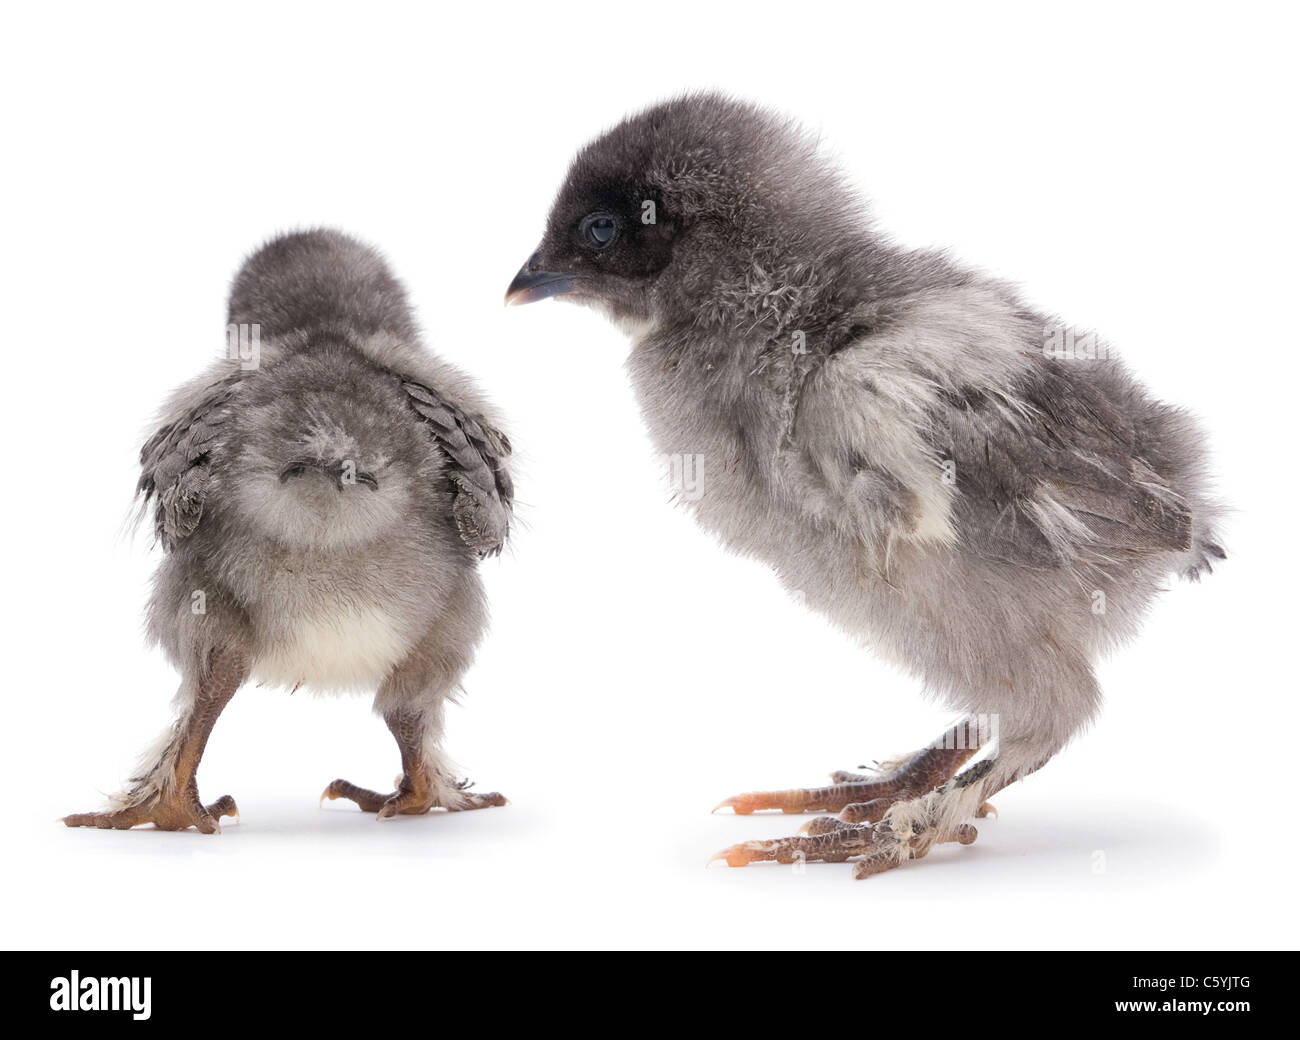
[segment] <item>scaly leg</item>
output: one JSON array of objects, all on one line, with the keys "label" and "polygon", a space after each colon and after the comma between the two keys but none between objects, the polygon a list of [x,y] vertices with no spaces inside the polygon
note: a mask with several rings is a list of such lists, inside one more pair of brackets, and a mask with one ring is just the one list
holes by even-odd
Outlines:
[{"label": "scaly leg", "polygon": [[921,797],[893,803],[877,823],[853,823],[842,819],[824,818],[805,836],[736,844],[715,855],[709,862],[720,859],[735,867],[765,860],[786,863],[805,861],[842,862],[852,857],[860,858],[853,873],[858,880],[893,868],[906,861],[924,857],[935,844],[950,842],[970,844],[978,838],[976,828],[963,822],[983,804],[983,782],[993,766],[987,759]]},{"label": "scaly leg", "polygon": [[[736,815],[747,815],[759,810],[778,809],[787,814],[810,812],[841,812],[841,818],[848,822],[879,822],[891,805],[927,794],[953,776],[979,749],[986,737],[976,719],[965,719],[929,747],[917,752],[882,775],[872,776],[841,771],[832,774],[833,785],[825,787],[749,793],[725,799],[713,811],[729,806]],[[985,815],[988,807],[981,807],[978,814]]]},{"label": "scaly leg", "polygon": [[197,770],[211,732],[220,713],[248,675],[248,659],[242,651],[226,648],[211,650],[205,670],[198,677],[193,698],[180,715],[156,764],[140,777],[133,778],[134,786],[116,800],[121,807],[110,811],[69,815],[62,820],[67,826],[127,829],[150,822],[160,830],[181,830],[192,826],[203,833],[220,832],[219,818],[238,815],[234,799],[227,795],[206,806],[199,799],[196,778]]},{"label": "scaly leg", "polygon": [[760,861],[790,863],[807,860],[834,862],[857,858],[853,877],[863,879],[899,866],[908,860],[923,858],[935,844],[951,842],[970,845],[978,837],[976,829],[964,820],[984,815],[989,808],[986,798],[1041,767],[1054,753],[1054,746],[1017,748],[1008,753],[1005,748],[995,757],[982,760],[923,796],[891,804],[877,823],[864,823],[826,816],[809,822],[806,836],[740,843],[721,851],[709,861],[724,860],[730,866],[743,866]]}]

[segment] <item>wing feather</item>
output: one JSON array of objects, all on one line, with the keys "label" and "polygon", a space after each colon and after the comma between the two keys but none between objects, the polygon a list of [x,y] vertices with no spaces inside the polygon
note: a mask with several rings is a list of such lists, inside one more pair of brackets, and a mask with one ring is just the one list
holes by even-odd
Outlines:
[{"label": "wing feather", "polygon": [[1025,417],[1016,419],[976,394],[947,399],[936,422],[946,433],[957,476],[957,492],[953,502],[955,528],[963,545],[981,556],[1039,568],[1136,558],[1190,547],[1192,514],[1180,495],[1142,459],[1132,420],[1092,380],[1060,370],[1061,362],[1044,362],[1015,394],[1026,405]]},{"label": "wing feather", "polygon": [[433,388],[404,378],[401,384],[414,411],[429,428],[438,446],[447,458],[452,480],[456,490],[453,511],[463,540],[483,556],[499,553],[508,535],[513,506],[513,485],[506,462],[511,453],[510,441],[482,418],[468,414]]},{"label": "wing feather", "polygon": [[165,551],[171,551],[199,527],[210,482],[212,456],[219,448],[230,405],[242,377],[234,376],[213,383],[200,393],[196,402],[182,410],[178,416],[158,429],[140,451],[141,473],[136,490],[146,504],[154,502],[154,531]]}]

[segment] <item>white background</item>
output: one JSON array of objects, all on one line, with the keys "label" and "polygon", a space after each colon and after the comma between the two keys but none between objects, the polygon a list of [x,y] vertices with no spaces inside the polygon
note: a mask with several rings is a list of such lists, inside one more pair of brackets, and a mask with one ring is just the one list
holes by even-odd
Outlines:
[{"label": "white background", "polygon": [[[4,109],[5,527],[2,944],[17,947],[1276,947],[1294,943],[1295,571],[1295,31],[1281,5],[960,6],[660,3],[655,4],[76,6],[4,16],[0,85]],[[1201,586],[1172,585],[1140,640],[1101,667],[1109,702],[1098,725],[1041,773],[1001,795],[977,842],[858,884],[847,865],[703,869],[711,852],[741,839],[792,832],[800,818],[709,816],[714,802],[745,789],[822,783],[825,773],[918,746],[949,720],[908,681],[786,598],[762,565],[728,556],[671,505],[622,372],[625,341],[597,315],[556,303],[504,311],[501,294],[536,240],[573,149],[627,112],[686,88],[711,86],[771,104],[814,125],[875,202],[880,223],[909,244],[939,245],[1022,285],[1032,302],[1101,331],[1161,395],[1204,416],[1233,518],[1228,563]],[[485,565],[495,621],[450,724],[450,751],[480,785],[511,796],[509,808],[385,822],[316,796],[336,776],[383,788],[398,768],[394,745],[366,702],[246,688],[221,718],[199,776],[204,796],[235,795],[243,818],[220,834],[68,831],[56,817],[96,807],[166,721],[175,674],[141,643],[139,620],[154,559],[144,538],[122,538],[139,444],[163,395],[223,348],[225,290],[243,255],[277,230],[332,224],[380,246],[411,290],[432,347],[478,376],[503,408],[521,455],[521,528],[509,555]]]}]

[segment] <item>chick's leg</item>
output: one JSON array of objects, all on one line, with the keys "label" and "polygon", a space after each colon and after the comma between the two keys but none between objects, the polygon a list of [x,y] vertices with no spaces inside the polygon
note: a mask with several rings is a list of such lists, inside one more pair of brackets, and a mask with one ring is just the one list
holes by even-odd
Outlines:
[{"label": "chick's leg", "polygon": [[390,818],[398,814],[419,815],[439,806],[452,812],[505,805],[507,800],[497,792],[477,793],[466,790],[468,783],[455,781],[446,773],[436,746],[436,737],[441,731],[441,704],[436,715],[405,709],[395,709],[385,714],[385,720],[398,744],[401,756],[402,773],[397,779],[397,790],[386,794],[359,787],[343,779],[334,780],[322,794],[322,800],[343,798],[353,801],[364,811],[377,813],[380,819]]},{"label": "chick's leg", "polygon": [[966,820],[983,815],[989,804],[985,801],[1012,782],[1040,769],[1059,749],[1062,742],[1054,736],[1043,740],[1019,740],[1000,745],[996,756],[983,759],[922,796],[898,801],[888,807],[878,822],[865,823],[843,818],[822,817],[810,822],[804,836],[741,843],[722,850],[709,861],[723,860],[730,866],[742,866],[761,861],[796,863],[807,861],[839,862],[855,859],[854,878],[863,879],[891,869],[911,859],[921,859],[937,844],[956,842],[967,846],[977,840],[977,830]]},{"label": "chick's leg", "polygon": [[91,826],[104,829],[127,829],[150,822],[160,830],[181,830],[192,826],[203,833],[219,832],[219,820],[224,816],[237,816],[237,806],[229,794],[206,806],[199,799],[196,777],[197,769],[217,717],[248,675],[248,660],[244,651],[232,648],[213,648],[196,679],[186,678],[181,694],[182,709],[155,762],[139,776],[132,779],[132,787],[113,800],[119,807],[109,811],[69,815],[62,820],[69,827]]},{"label": "chick's leg", "polygon": [[852,823],[881,821],[890,805],[929,793],[954,775],[979,749],[988,738],[987,727],[977,718],[963,720],[928,747],[895,764],[879,775],[838,772],[832,774],[833,785],[813,788],[748,793],[725,799],[713,811],[726,807],[739,815],[747,815],[756,811],[778,809],[787,814],[810,812],[842,812],[842,819]]},{"label": "chick's leg", "polygon": [[322,800],[344,798],[354,802],[364,811],[377,813],[380,819],[425,813],[436,807],[454,811],[505,805],[506,799],[495,792],[483,794],[468,791],[468,782],[454,780],[454,767],[441,752],[445,703],[471,663],[476,634],[487,623],[476,573],[471,570],[458,590],[453,591],[447,605],[448,622],[436,624],[415,649],[385,679],[376,696],[374,709],[386,722],[399,747],[403,772],[396,781],[397,790],[384,794],[363,788],[341,779],[333,781],[322,794]]}]

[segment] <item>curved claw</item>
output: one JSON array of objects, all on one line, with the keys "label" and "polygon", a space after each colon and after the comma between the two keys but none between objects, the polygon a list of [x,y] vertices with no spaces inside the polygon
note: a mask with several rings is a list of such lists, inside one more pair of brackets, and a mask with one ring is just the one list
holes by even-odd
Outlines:
[{"label": "curved claw", "polygon": [[361,793],[361,789],[343,779],[335,779],[321,793],[318,806],[323,806],[326,800],[332,801],[342,798],[355,801],[354,795]]},{"label": "curved claw", "polygon": [[984,802],[975,813],[975,817],[981,819],[985,818],[991,814],[996,818],[999,814],[995,806],[990,802]]},{"label": "curved claw", "polygon": [[729,867],[744,867],[751,863],[775,858],[771,851],[771,843],[755,841],[751,841],[730,846],[713,855],[706,863],[706,867],[719,860],[724,860]]},{"label": "curved claw", "polygon": [[225,795],[206,807],[206,811],[218,824],[218,832],[220,832],[219,820],[223,817],[231,817],[237,825],[240,821],[240,814],[236,803],[232,796]]}]

